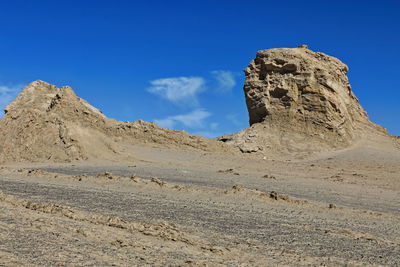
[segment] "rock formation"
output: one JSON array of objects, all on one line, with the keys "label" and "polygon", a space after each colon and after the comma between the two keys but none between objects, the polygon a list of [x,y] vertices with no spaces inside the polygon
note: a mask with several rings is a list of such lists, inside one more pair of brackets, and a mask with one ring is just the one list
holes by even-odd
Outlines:
[{"label": "rock formation", "polygon": [[256,57],[244,71],[246,76],[244,87],[251,128],[234,135],[222,137],[227,141],[233,141],[238,144],[243,152],[253,152],[267,147],[276,146],[277,150],[282,149],[304,151],[348,146],[367,129],[380,132],[384,135],[385,130],[370,122],[366,113],[353,93],[347,77],[348,67],[338,59],[319,52],[313,52],[303,45],[296,48],[283,48],[258,51]]},{"label": "rock formation", "polygon": [[187,134],[186,132],[163,129],[154,124],[141,121],[131,122],[122,122],[107,118],[98,110],[76,96],[73,90],[69,87],[58,88],[43,81],[35,81],[28,85],[11,104],[5,108],[5,115],[0,121],[0,162],[37,161],[46,161],[61,162],[78,160],[97,159],[115,160],[132,159],[135,150],[132,145],[148,143],[181,148],[192,148],[210,151],[219,151],[228,149],[217,141]]},{"label": "rock formation", "polygon": [[[357,141],[376,136],[390,137],[390,144],[400,145],[397,139],[388,135],[385,129],[370,122],[366,113],[353,93],[347,77],[348,67],[338,59],[319,52],[313,52],[303,45],[297,48],[284,48],[259,51],[254,59],[244,71],[246,76],[244,89],[251,127],[235,134],[224,136],[218,139],[247,153],[262,151],[267,156],[285,154],[307,155],[317,151],[348,147]],[[46,161],[61,162],[77,160],[98,159],[112,160],[131,159],[134,153],[133,145],[148,143],[181,148],[192,148],[210,151],[231,151],[224,143],[188,134],[186,132],[163,129],[154,124],[141,121],[131,122],[121,122],[107,118],[98,110],[76,96],[70,87],[58,88],[42,81],[36,81],[27,86],[20,94],[5,110],[5,116],[0,121],[0,162],[11,161]]]}]

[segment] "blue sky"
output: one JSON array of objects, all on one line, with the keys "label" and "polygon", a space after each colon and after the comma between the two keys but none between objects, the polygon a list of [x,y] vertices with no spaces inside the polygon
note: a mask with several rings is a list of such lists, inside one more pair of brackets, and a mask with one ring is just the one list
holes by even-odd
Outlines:
[{"label": "blue sky", "polygon": [[337,57],[350,66],[349,78],[355,93],[373,121],[386,127],[393,135],[400,135],[400,93],[398,80],[400,76],[400,1],[394,0],[370,1],[366,0],[306,1],[258,1],[254,0],[242,1],[173,1],[77,1],[5,0],[0,2],[0,104],[1,108],[14,97],[22,87],[32,81],[40,79],[59,86],[70,85],[78,95],[103,111],[107,116],[126,121],[141,119],[156,122],[164,126],[212,137],[240,130],[248,126],[248,117],[242,87],[244,78],[242,71],[254,57],[257,50],[279,47],[295,47],[301,44],[308,44],[313,51],[320,51]]}]

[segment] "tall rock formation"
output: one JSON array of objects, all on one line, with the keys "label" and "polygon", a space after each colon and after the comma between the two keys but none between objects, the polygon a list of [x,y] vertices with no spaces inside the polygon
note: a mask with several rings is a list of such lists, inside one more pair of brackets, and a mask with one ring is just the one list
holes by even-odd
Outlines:
[{"label": "tall rock formation", "polygon": [[134,158],[134,149],[133,145],[149,143],[156,145],[169,146],[188,149],[192,148],[210,151],[220,151],[228,148],[217,141],[191,135],[185,132],[165,129],[159,127],[153,123],[147,123],[142,121],[128,122],[122,122],[107,118],[103,113],[75,95],[74,91],[69,87],[57,87],[42,81],[35,81],[28,85],[11,104],[5,108],[5,115],[0,121],[0,162],[39,161],[65,162],[79,160],[129,160]]},{"label": "tall rock formation", "polygon": [[367,129],[385,134],[385,130],[370,122],[366,113],[353,93],[347,77],[348,67],[338,59],[319,52],[313,52],[303,45],[297,48],[281,48],[258,51],[256,57],[244,71],[246,76],[244,87],[251,128],[235,135],[221,138],[236,143],[245,152],[257,151],[266,147],[275,146],[277,150],[287,149],[289,151],[308,151],[348,146]]}]

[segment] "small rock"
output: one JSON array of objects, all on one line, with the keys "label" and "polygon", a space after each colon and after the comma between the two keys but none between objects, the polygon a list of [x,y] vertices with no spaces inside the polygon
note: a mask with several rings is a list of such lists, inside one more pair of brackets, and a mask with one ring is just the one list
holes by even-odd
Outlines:
[{"label": "small rock", "polygon": [[308,49],[309,48],[308,45],[304,44],[300,45],[299,44],[298,48]]},{"label": "small rock", "polygon": [[239,147],[240,151],[243,153],[251,153],[256,152],[260,150],[260,147],[256,145],[252,144],[244,144],[240,146]]},{"label": "small rock", "polygon": [[265,175],[264,174],[263,178],[272,179],[276,180],[276,177],[272,175],[267,175],[269,174]]},{"label": "small rock", "polygon": [[163,186],[167,184],[161,180],[157,178],[152,178],[151,181],[152,182],[157,184],[162,187]]}]

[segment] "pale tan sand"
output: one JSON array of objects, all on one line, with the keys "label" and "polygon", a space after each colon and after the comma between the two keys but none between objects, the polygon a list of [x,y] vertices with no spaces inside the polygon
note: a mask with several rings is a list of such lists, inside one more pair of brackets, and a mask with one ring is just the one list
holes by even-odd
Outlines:
[{"label": "pale tan sand", "polygon": [[119,266],[146,265],[160,266],[164,265],[255,266],[286,265],[350,265],[355,266],[382,265],[395,266],[400,261],[400,182],[399,151],[395,149],[379,149],[370,145],[322,155],[308,160],[289,160],[265,159],[258,155],[228,155],[143,146],[135,146],[136,160],[125,162],[93,162],[61,164],[12,164],[1,168],[0,180],[2,213],[0,221],[0,258],[4,265],[115,265]]}]

